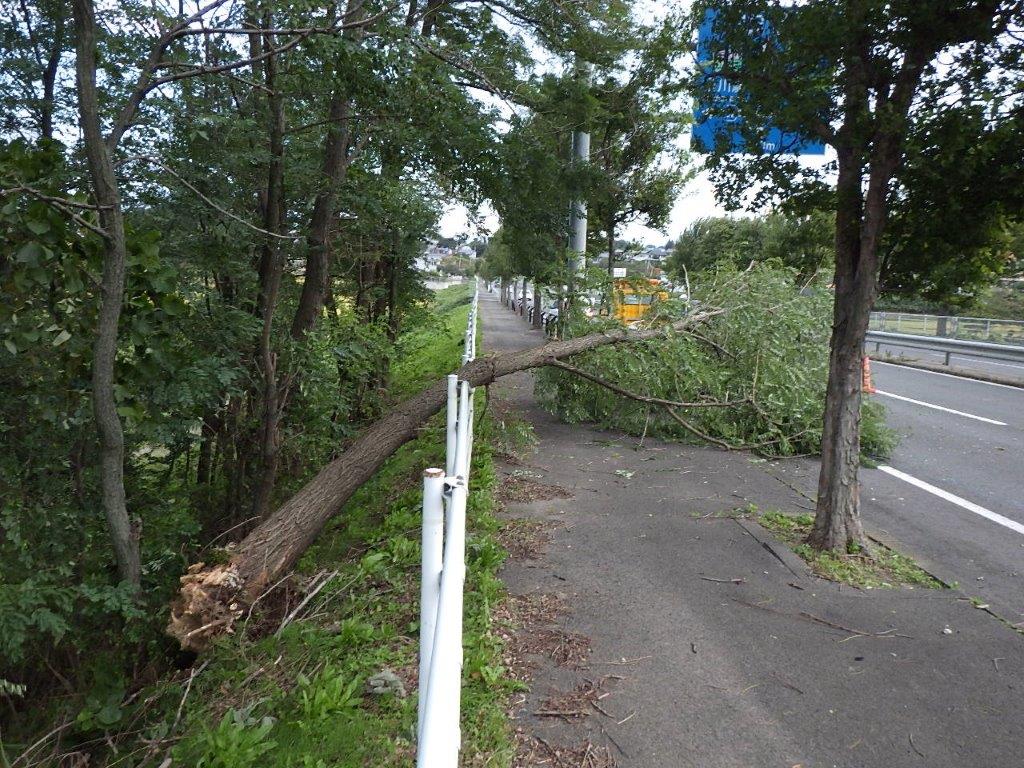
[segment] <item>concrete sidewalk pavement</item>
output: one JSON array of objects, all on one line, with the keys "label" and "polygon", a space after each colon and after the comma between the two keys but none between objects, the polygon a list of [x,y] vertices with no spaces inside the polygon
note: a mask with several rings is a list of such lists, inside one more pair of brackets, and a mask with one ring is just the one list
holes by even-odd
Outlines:
[{"label": "concrete sidewalk pavement", "polygon": [[[550,541],[543,557],[510,563],[502,574],[512,594],[558,594],[572,608],[557,621],[560,629],[590,638],[589,661],[576,670],[539,659],[532,688],[516,712],[521,729],[555,747],[589,742],[606,747],[619,766],[654,768],[882,766],[1015,766],[1024,763],[1024,638],[953,590],[904,589],[863,591],[810,577],[801,561],[752,521],[712,516],[751,503],[762,509],[806,511],[808,500],[767,473],[784,478],[785,465],[766,464],[746,454],[647,439],[642,449],[628,436],[560,422],[536,406],[530,374],[520,374],[495,385],[495,398],[516,408],[534,426],[538,447],[523,463],[503,469],[566,490],[568,497],[507,504],[505,515],[537,519],[550,525]],[[544,338],[490,295],[481,296],[483,344],[488,353],[542,344]],[[547,700],[586,682],[603,680],[608,694],[588,716],[566,718],[538,715]]]}]

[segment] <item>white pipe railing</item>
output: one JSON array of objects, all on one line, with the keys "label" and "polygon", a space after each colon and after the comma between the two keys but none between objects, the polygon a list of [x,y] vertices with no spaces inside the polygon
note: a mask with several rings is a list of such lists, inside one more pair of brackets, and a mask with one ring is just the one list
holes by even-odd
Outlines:
[{"label": "white pipe railing", "polygon": [[[417,768],[456,768],[460,743],[460,709],[462,660],[463,589],[465,577],[465,528],[469,473],[472,454],[474,406],[473,390],[466,381],[459,381],[456,373],[447,377],[446,469],[431,468],[424,471],[422,541]],[[465,335],[465,349],[462,359],[463,365],[475,359],[479,291],[477,286],[474,293]]]}]

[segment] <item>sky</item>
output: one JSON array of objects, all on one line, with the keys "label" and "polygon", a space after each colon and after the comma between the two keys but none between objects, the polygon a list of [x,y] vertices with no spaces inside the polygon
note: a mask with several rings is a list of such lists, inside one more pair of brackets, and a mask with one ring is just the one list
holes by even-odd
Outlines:
[{"label": "sky", "polygon": [[[681,232],[695,220],[705,217],[726,215],[725,210],[715,201],[714,188],[706,173],[700,172],[686,187],[675,203],[668,224],[662,232],[636,223],[626,225],[621,228],[620,238],[655,245],[662,245],[669,239],[676,239]],[[468,234],[471,239],[478,234],[491,234],[498,228],[498,217],[488,205],[480,211],[479,227],[475,227],[470,221],[469,210],[460,204],[447,207],[440,221],[439,232],[443,237],[451,237],[461,234]]]}]

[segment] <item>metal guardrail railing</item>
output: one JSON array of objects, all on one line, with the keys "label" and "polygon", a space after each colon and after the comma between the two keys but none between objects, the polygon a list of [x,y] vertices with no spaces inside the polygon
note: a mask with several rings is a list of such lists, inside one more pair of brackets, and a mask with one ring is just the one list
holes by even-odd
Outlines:
[{"label": "metal guardrail railing", "polygon": [[[469,476],[472,454],[474,411],[474,391],[468,382],[459,380],[457,374],[450,374],[447,381],[446,467],[425,469],[423,485],[421,588],[417,768],[456,768],[461,740],[460,713],[462,660],[463,589],[465,578],[465,531]],[[463,365],[475,359],[479,289],[475,289],[466,329]]]},{"label": "metal guardrail railing", "polygon": [[874,343],[876,354],[882,345],[918,349],[942,353],[945,355],[945,365],[949,365],[952,354],[977,358],[1024,363],[1024,346],[926,336],[869,330],[866,336],[867,343]]},{"label": "metal guardrail railing", "polygon": [[969,317],[886,312],[871,312],[869,330],[915,335],[1019,345],[1024,346],[1024,321]]}]

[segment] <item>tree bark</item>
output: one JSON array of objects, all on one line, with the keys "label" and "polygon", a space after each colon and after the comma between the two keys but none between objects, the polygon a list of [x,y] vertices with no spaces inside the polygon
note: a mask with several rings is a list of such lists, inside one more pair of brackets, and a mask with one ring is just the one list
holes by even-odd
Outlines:
[{"label": "tree bark", "polygon": [[827,390],[823,420],[822,450],[815,523],[808,541],[816,549],[845,551],[852,545],[861,545],[864,540],[859,513],[859,492],[861,377],[863,346],[874,291],[876,258],[861,259],[861,236],[862,202],[860,165],[852,151],[840,155],[837,194],[835,292]]},{"label": "tree bark", "polygon": [[[202,563],[195,564],[183,578],[181,590],[172,603],[168,631],[185,649],[203,650],[214,637],[226,631],[267,587],[282,577],[314,541],[328,520],[339,512],[350,497],[402,445],[415,437],[421,424],[444,407],[447,400],[446,379],[441,379],[396,407],[361,434],[341,456],[323,468],[310,482],[238,544],[228,564],[207,567]],[[551,343],[527,350],[479,358],[459,369],[458,377],[475,387],[488,385],[502,376],[540,366],[606,345],[645,341],[688,330],[721,313],[713,310],[693,315],[661,328],[641,330],[622,328]]]},{"label": "tree bark", "polygon": [[[258,359],[263,379],[263,411],[260,432],[260,473],[253,499],[252,516],[260,520],[268,515],[278,472],[281,436],[280,425],[283,405],[276,374],[276,356],[272,347],[273,319],[277,304],[283,269],[283,256],[279,239],[267,237],[262,245],[259,306],[262,322]],[[270,56],[264,60],[264,82],[266,86],[269,117],[268,131],[270,160],[268,168],[266,203],[264,210],[263,228],[270,233],[279,234],[283,227],[285,211],[284,186],[284,140],[285,124],[283,98],[276,84],[277,66],[276,56]],[[262,20],[264,28],[272,28],[272,18],[269,12],[264,12]],[[271,36],[263,35],[263,49],[271,49],[274,44]]]},{"label": "tree bark", "polygon": [[40,126],[42,138],[53,139],[53,120],[55,108],[55,83],[64,44],[65,21],[63,9],[59,9],[55,22],[54,37],[42,75],[43,97],[40,109]]},{"label": "tree bark", "polygon": [[[835,297],[822,441],[822,454],[815,523],[807,542],[816,549],[845,551],[865,544],[859,509],[860,420],[864,343],[871,310],[876,298],[879,266],[878,251],[887,216],[889,185],[901,160],[908,113],[924,67],[938,50],[927,33],[917,46],[909,48],[892,83],[881,89],[877,83],[873,115],[868,85],[873,82],[869,59],[855,42],[847,54],[847,78],[844,97],[844,122],[837,133],[836,147],[839,171],[837,185]],[[864,164],[868,167],[867,190],[862,190]],[[863,19],[854,20],[854,27],[864,23]]]},{"label": "tree bark", "polygon": [[[350,159],[350,141],[351,137],[349,88],[344,79],[339,78],[332,92],[328,106],[328,122],[321,173],[320,188],[315,198],[307,236],[306,270],[299,302],[291,328],[292,337],[299,340],[315,325],[328,293],[330,274],[330,230],[336,211],[337,193],[346,175]],[[345,16],[347,23],[355,23],[362,18],[362,0],[349,0]],[[356,38],[362,34],[361,27],[344,31],[345,38]]]},{"label": "tree bark", "polygon": [[389,262],[388,285],[387,314],[388,318],[387,333],[389,341],[394,342],[399,335],[401,324],[401,317],[399,311],[399,293],[398,289],[399,279],[399,252],[400,237],[396,232],[395,237],[395,247]]},{"label": "tree bark", "polygon": [[93,351],[92,374],[92,405],[100,441],[100,470],[103,506],[121,578],[138,588],[141,580],[141,571],[138,536],[131,524],[127,511],[124,484],[124,437],[115,399],[115,365],[119,320],[123,299],[126,269],[126,246],[123,214],[119,191],[110,155],[101,130],[96,83],[96,32],[93,0],[74,0],[73,7],[76,31],[76,68],[79,115],[89,170],[102,228],[105,233],[100,305]]},{"label": "tree bark", "polygon": [[421,29],[422,36],[429,37],[432,35],[436,22],[436,16],[438,11],[446,0],[428,0],[424,11]]},{"label": "tree bark", "polygon": [[220,416],[215,412],[209,412],[204,415],[202,422],[197,463],[196,485],[207,485],[212,481],[214,460],[213,449],[220,427]]},{"label": "tree bark", "polygon": [[524,277],[522,283],[521,300],[519,309],[519,313],[521,316],[525,316],[526,309],[527,293],[528,283],[527,278]]},{"label": "tree bark", "polygon": [[535,280],[533,291],[533,310],[532,327],[538,329],[542,328],[541,309],[541,288]]}]

